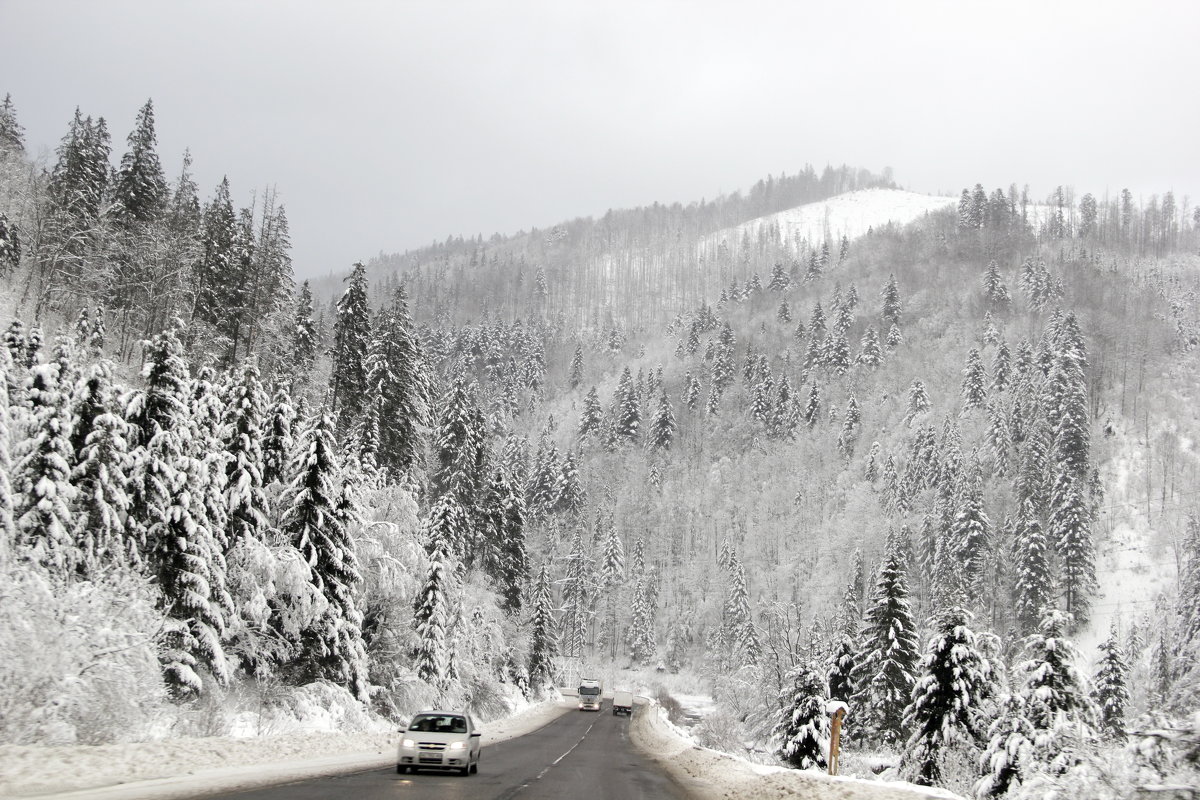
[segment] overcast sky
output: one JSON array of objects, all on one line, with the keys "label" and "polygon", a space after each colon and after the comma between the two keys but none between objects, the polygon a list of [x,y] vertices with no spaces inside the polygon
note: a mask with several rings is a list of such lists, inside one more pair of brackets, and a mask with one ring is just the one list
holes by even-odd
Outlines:
[{"label": "overcast sky", "polygon": [[290,217],[297,273],[318,276],[383,251],[401,251],[455,234],[506,232],[650,202],[690,201],[747,187],[763,176],[829,163],[894,169],[897,181],[914,190],[957,192],[965,184],[1027,183],[1041,196],[1060,183],[1099,193],[1127,186],[1142,195],[1169,189],[1200,199],[1200,2],[1058,2],[916,2],[591,2],[217,2],[0,0],[0,93],[11,92],[31,151],[52,153],[78,104],[84,113],[108,118],[118,160],[139,105],[154,98],[163,163],[172,179],[188,146],[205,197],[226,173],[240,202],[268,183],[277,188]]}]

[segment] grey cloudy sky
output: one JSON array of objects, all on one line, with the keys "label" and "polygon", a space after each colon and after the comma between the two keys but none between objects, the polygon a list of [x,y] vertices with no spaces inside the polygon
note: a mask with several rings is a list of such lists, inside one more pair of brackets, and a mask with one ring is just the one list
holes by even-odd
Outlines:
[{"label": "grey cloudy sky", "polygon": [[761,177],[829,163],[894,169],[898,182],[920,191],[951,191],[980,180],[989,187],[1027,182],[1040,195],[1062,182],[1083,191],[1175,192],[1200,201],[1199,2],[1017,1],[997,2],[631,2],[218,2],[0,0],[0,92],[11,92],[31,149],[53,151],[75,108],[108,118],[118,159],[137,109],[150,96],[155,102],[161,155],[172,177],[187,146],[205,196],[225,173],[242,203],[257,188],[274,183],[289,211],[297,273],[317,276],[380,252],[404,250],[455,234],[506,232],[650,202],[690,201],[747,187]]}]

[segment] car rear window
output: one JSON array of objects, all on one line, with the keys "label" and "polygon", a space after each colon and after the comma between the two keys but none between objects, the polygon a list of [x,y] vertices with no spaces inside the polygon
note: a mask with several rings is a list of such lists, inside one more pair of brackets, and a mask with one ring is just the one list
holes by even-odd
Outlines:
[{"label": "car rear window", "polygon": [[432,733],[467,733],[467,725],[465,717],[450,715],[419,715],[410,722],[409,731]]}]

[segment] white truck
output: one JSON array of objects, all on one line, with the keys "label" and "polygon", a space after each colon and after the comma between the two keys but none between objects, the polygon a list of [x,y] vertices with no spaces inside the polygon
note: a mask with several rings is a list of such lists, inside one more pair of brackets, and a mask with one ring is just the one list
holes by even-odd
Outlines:
[{"label": "white truck", "polygon": [[624,714],[627,716],[631,716],[633,708],[633,693],[626,691],[616,690],[613,694],[612,707],[613,715]]},{"label": "white truck", "polygon": [[580,710],[601,711],[601,701],[602,685],[599,679],[594,679],[582,678],[578,690],[578,707]]}]

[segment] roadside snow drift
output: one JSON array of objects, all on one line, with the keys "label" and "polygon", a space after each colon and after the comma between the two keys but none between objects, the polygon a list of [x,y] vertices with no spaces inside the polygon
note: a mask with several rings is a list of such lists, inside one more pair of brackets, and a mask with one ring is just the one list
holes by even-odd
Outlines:
[{"label": "roadside snow drift", "polygon": [[900,782],[871,781],[826,775],[819,772],[758,765],[731,755],[700,747],[683,731],[668,721],[662,706],[652,703],[648,705],[639,705],[631,723],[631,737],[635,744],[660,763],[691,796],[708,800],[760,800],[764,798],[789,798],[795,800],[963,800],[959,796],[943,790],[926,788]]}]

